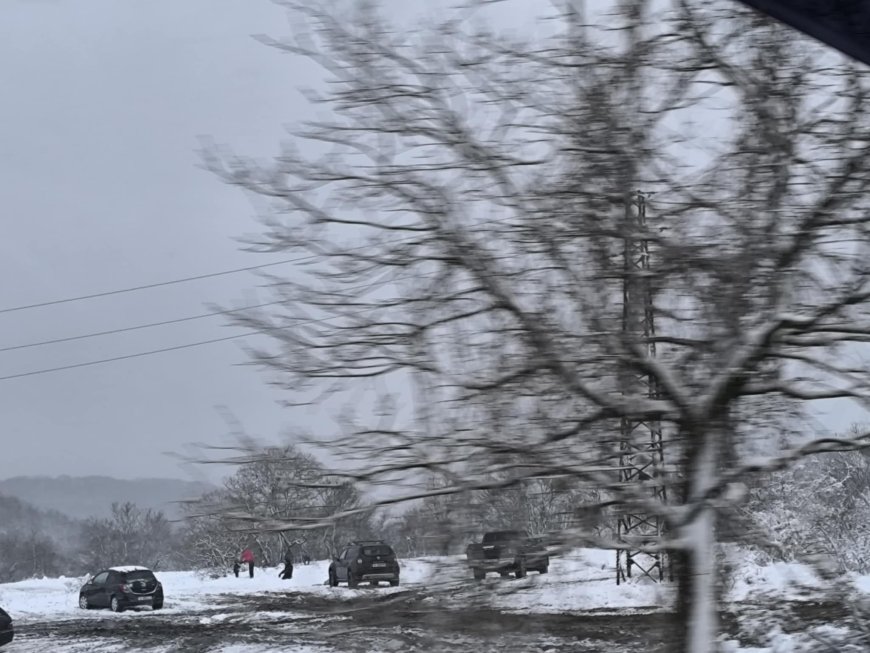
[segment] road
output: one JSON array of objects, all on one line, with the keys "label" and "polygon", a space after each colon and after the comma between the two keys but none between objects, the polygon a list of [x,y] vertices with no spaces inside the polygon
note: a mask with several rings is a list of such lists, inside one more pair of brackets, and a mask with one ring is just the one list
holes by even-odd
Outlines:
[{"label": "road", "polygon": [[[480,607],[446,607],[422,586],[411,587],[387,595],[375,589],[357,591],[350,599],[345,592],[334,596],[297,591],[239,595],[225,594],[214,596],[210,607],[192,612],[156,611],[127,612],[119,615],[106,612],[88,613],[86,617],[22,623],[9,653],[31,653],[51,651],[94,653],[129,651],[204,653],[255,653],[265,651],[312,653],[323,651],[446,652],[504,653],[509,652],[560,653],[564,652],[663,653],[673,650],[674,623],[671,615],[658,611],[591,611],[568,614],[516,614]],[[781,602],[776,604],[745,605],[745,613],[764,619],[775,612],[782,631],[801,631],[812,625],[836,623],[844,613],[842,607],[830,604]],[[746,646],[764,644],[741,631],[740,620],[731,613],[722,613],[724,626]]]}]

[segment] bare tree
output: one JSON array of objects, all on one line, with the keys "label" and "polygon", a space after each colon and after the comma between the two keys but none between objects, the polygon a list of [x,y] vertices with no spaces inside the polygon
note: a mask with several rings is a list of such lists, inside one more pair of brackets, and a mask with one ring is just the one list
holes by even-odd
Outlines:
[{"label": "bare tree", "polygon": [[139,509],[134,503],[112,503],[112,515],[108,518],[91,518],[83,524],[82,544],[83,560],[91,572],[110,565],[144,565],[156,570],[173,566],[175,553],[175,538],[170,524],[162,512],[158,511]]},{"label": "bare tree", "polygon": [[[369,514],[363,509],[358,493],[348,481],[331,477],[320,462],[291,445],[258,447],[247,439],[249,455],[229,461],[237,465],[237,471],[225,480],[222,488],[186,504],[185,540],[189,558],[198,565],[214,569],[227,569],[245,546],[256,546],[262,565],[277,564],[289,549],[296,547],[318,557],[331,557],[348,538],[367,536]],[[341,520],[331,520],[331,515],[353,512]]]},{"label": "bare tree", "polygon": [[249,534],[238,524],[213,510],[214,506],[224,505],[225,494],[221,489],[204,494],[198,501],[184,503],[185,519],[181,527],[180,542],[182,556],[186,565],[193,568],[204,570],[215,576],[224,576],[239,557],[240,553],[248,544]]},{"label": "bare tree", "polygon": [[[578,3],[556,4],[549,35],[528,43],[478,27],[499,3],[481,2],[477,24],[470,8],[425,32],[395,31],[369,7],[341,18],[303,2],[284,2],[304,29],[297,38],[265,42],[321,64],[330,81],[325,95],[311,94],[330,114],[297,130],[296,139],[319,144],[309,155],[290,144],[267,166],[216,151],[206,152],[206,164],[223,178],[275,204],[256,250],[300,253],[299,275],[274,281],[281,310],[248,314],[239,321],[271,335],[274,347],[254,354],[298,403],[381,378],[382,396],[375,409],[348,415],[348,433],[329,442],[357,467],[348,477],[369,485],[431,471],[450,481],[441,487],[406,491],[381,503],[558,478],[593,486],[633,508],[662,515],[678,577],[678,619],[684,634],[674,650],[711,651],[718,631],[714,550],[717,511],[749,473],[780,468],[812,452],[866,447],[866,433],[777,451],[774,442],[813,402],[840,397],[867,407],[870,377],[865,367],[847,362],[870,337],[867,192],[870,187],[868,84],[867,72],[750,12],[691,1],[622,0],[606,17],[583,13]],[[620,419],[661,422],[666,432],[670,467],[659,468],[644,482],[621,484],[613,472]],[[654,313],[656,357],[626,319],[628,288],[644,288]],[[645,272],[625,265],[626,250],[648,252],[652,264]],[[673,506],[650,500],[650,486],[670,484]],[[629,379],[648,378],[659,390],[652,398]],[[646,224],[637,218],[641,202],[647,211]]]}]

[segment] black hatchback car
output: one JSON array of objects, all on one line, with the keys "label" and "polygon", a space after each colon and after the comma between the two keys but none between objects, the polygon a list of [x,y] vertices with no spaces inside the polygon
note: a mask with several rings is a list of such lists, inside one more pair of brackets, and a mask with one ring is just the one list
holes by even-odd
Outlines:
[{"label": "black hatchback car", "polygon": [[329,585],[335,587],[341,582],[346,582],[349,588],[355,588],[361,582],[368,582],[375,587],[380,581],[388,581],[391,586],[399,586],[400,568],[394,550],[381,540],[373,541],[358,541],[349,543],[339,556],[334,559],[329,568]]},{"label": "black hatchback car", "polygon": [[122,567],[114,567],[98,572],[81,588],[79,596],[79,607],[83,609],[108,608],[115,612],[120,612],[128,608],[147,606],[155,610],[163,607],[164,597],[162,585],[148,568],[136,566],[126,566]]},{"label": "black hatchback car", "polygon": [[0,646],[10,643],[14,637],[14,632],[11,618],[7,612],[0,607]]}]

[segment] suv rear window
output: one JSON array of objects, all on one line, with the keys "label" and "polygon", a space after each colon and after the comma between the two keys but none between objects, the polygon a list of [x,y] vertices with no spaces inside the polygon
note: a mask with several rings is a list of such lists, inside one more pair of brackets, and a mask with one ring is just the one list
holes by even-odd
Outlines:
[{"label": "suv rear window", "polygon": [[143,571],[137,571],[127,572],[124,576],[125,580],[131,583],[135,581],[149,581],[156,580],[154,574],[150,571],[141,570]]},{"label": "suv rear window", "polygon": [[382,545],[377,546],[366,546],[362,548],[362,554],[368,556],[389,556],[394,555],[393,550],[388,546]]},{"label": "suv rear window", "polygon": [[483,538],[483,544],[491,544],[499,542],[506,542],[519,540],[525,538],[526,534],[520,531],[503,531],[499,532],[494,532],[486,533]]}]

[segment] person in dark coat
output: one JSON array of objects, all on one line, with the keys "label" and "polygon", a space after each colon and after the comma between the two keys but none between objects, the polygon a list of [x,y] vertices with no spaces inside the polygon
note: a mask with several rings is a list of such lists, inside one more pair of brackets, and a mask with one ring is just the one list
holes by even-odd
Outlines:
[{"label": "person in dark coat", "polygon": [[241,565],[239,560],[234,560],[233,567],[233,572],[236,578],[240,577],[239,576],[240,570]]},{"label": "person in dark coat", "polygon": [[309,565],[311,561],[311,557],[308,553],[304,553],[302,557],[302,561],[305,566]]},{"label": "person in dark coat", "polygon": [[292,579],[293,571],[293,557],[292,552],[288,551],[285,555],[284,560],[284,566],[283,570],[279,573],[280,578],[284,580]]}]

